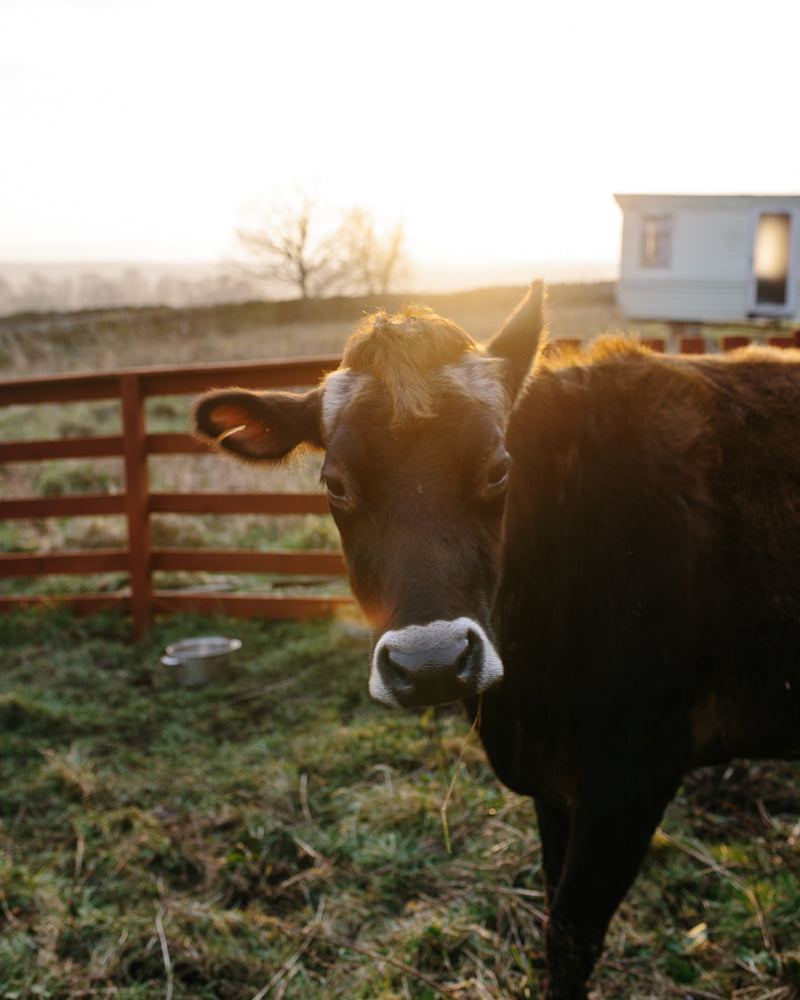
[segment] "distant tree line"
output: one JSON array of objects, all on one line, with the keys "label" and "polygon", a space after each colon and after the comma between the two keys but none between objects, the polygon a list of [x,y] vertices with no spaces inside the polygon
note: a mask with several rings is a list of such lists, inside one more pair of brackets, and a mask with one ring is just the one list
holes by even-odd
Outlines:
[{"label": "distant tree line", "polygon": [[62,268],[43,266],[25,269],[15,268],[18,273],[4,274],[0,264],[0,314],[35,311],[41,312],[165,305],[175,307],[200,306],[226,302],[241,302],[265,297],[264,284],[224,266],[181,270],[148,265],[119,270],[107,265],[94,270],[66,272]]}]

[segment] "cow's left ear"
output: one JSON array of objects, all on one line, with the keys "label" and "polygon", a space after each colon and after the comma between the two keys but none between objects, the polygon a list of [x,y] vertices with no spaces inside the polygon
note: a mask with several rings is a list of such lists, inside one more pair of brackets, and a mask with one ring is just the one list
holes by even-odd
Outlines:
[{"label": "cow's left ear", "polygon": [[255,461],[280,461],[301,445],[323,449],[321,433],[321,389],[317,388],[304,394],[277,392],[258,393],[239,389],[224,390],[211,392],[200,398],[195,406],[193,415],[195,433],[207,442],[239,457]]},{"label": "cow's left ear", "polygon": [[530,372],[539,346],[545,323],[545,308],[546,294],[543,281],[539,280],[531,284],[525,296],[487,345],[487,354],[506,360],[504,380],[511,400],[515,400]]}]

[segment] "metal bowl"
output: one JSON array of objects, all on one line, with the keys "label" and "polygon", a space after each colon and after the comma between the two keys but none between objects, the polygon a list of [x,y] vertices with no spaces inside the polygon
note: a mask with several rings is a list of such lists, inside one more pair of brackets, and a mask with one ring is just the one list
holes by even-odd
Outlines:
[{"label": "metal bowl", "polygon": [[177,681],[184,687],[198,687],[210,681],[220,679],[226,675],[233,655],[241,646],[240,639],[214,636],[187,639],[168,645],[161,659],[163,665],[174,669]]}]

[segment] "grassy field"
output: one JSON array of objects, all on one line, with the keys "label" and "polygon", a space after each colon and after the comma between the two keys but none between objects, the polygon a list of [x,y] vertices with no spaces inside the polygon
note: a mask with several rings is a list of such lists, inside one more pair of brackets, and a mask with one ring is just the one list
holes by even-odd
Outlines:
[{"label": "grassy field", "polygon": [[[146,639],[133,644],[126,619],[111,614],[83,621],[45,609],[0,620],[0,999],[155,998],[166,1000],[401,1000],[538,998],[544,981],[542,861],[532,805],[498,785],[458,710],[394,713],[371,703],[366,692],[369,639],[355,619],[304,624],[218,621],[189,617],[160,620]],[[693,775],[666,814],[642,873],[614,921],[594,982],[598,1000],[791,1000],[800,996],[800,773],[797,765],[740,764]],[[338,351],[361,306],[351,303],[351,318],[265,317],[264,308],[84,317],[22,317],[0,325],[0,378],[57,371]],[[279,521],[172,518],[154,524],[159,544],[286,544],[336,545],[328,519]],[[165,644],[181,638],[216,632],[243,640],[229,676],[199,689],[183,689],[159,663]],[[0,494],[9,495],[113,488],[122,471],[112,463],[61,463],[0,469]],[[101,404],[65,408],[17,407],[0,411],[0,435],[33,438],[50,434],[112,433],[119,414]],[[0,547],[11,549],[112,544],[124,527],[108,519],[0,524]],[[606,292],[561,289],[552,299],[552,335],[587,337],[623,326]],[[481,338],[493,332],[517,294],[465,298],[440,307]],[[155,464],[153,488],[208,488],[220,471],[216,459]],[[152,400],[150,429],[185,427],[186,400]],[[226,465],[233,488],[257,489],[260,473]],[[275,474],[314,482],[314,466]]]},{"label": "grassy field", "polygon": [[[531,804],[498,785],[458,711],[392,713],[371,703],[366,694],[367,637],[348,623],[236,623],[183,618],[161,621],[146,641],[131,644],[125,620],[110,615],[82,621],[47,610],[0,620],[3,663],[0,699],[0,996],[7,998],[161,998],[417,1000],[540,997],[543,978],[543,907],[539,844]],[[800,858],[797,769],[764,765],[700,774],[670,808],[641,877],[615,920],[597,977],[597,998],[791,998],[800,988]],[[210,631],[238,635],[244,643],[229,677],[200,689],[182,689],[158,662],[166,642]],[[446,801],[451,849],[448,853],[440,809]]]},{"label": "grassy field", "polygon": [[[187,309],[120,309],[80,313],[26,314],[0,318],[0,376],[4,377],[155,364],[176,364],[302,356],[308,354],[338,353],[360,316],[377,308],[399,309],[410,301],[421,301],[464,326],[477,340],[488,339],[525,292],[523,287],[503,287],[449,295],[324,300],[312,302],[256,303]],[[556,285],[550,289],[550,331],[554,338],[589,338],[601,332],[632,329],[616,308],[612,284]],[[664,325],[650,324],[642,332],[649,336],[663,335]]]}]

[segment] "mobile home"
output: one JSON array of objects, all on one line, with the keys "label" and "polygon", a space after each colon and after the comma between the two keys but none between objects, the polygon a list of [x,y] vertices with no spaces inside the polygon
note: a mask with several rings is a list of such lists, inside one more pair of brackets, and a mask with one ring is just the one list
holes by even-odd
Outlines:
[{"label": "mobile home", "polygon": [[680,322],[740,322],[757,317],[792,319],[800,316],[800,196],[619,194],[614,196],[624,215],[618,299],[621,310],[632,319]]}]

